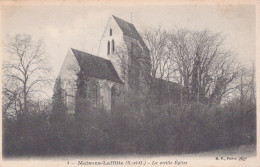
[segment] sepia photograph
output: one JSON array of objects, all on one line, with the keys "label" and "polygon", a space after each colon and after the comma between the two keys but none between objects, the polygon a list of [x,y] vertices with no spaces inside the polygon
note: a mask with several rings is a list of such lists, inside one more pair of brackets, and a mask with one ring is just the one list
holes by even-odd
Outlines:
[{"label": "sepia photograph", "polygon": [[[2,112],[2,159],[8,161],[24,159],[62,158],[63,162],[60,166],[78,165],[99,166],[107,165],[114,166],[184,166],[191,165],[188,158],[179,162],[175,159],[169,158],[167,162],[146,160],[150,157],[195,157],[202,158],[209,157],[217,163],[226,161],[237,162],[257,157],[257,143],[256,84],[257,80],[256,43],[256,7],[254,3],[236,5],[220,4],[195,4],[153,3],[149,4],[114,2],[108,3],[96,1],[77,1],[73,3],[32,3],[21,1],[25,3],[1,3],[1,10]],[[102,157],[115,157],[147,157],[141,161],[103,161]],[[100,160],[91,161],[91,157]]]}]

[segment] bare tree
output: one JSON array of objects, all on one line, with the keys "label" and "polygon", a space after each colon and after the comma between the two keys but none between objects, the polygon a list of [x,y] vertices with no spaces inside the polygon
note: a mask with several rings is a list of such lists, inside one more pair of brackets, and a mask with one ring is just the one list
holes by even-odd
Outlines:
[{"label": "bare tree", "polygon": [[[162,82],[166,81],[166,87],[163,89],[167,89],[168,93],[168,102],[170,102],[171,91],[170,90],[171,85],[170,81],[174,80],[175,75],[176,71],[176,66],[173,66],[174,63],[172,58],[171,51],[169,44],[169,36],[168,38],[169,33],[165,30],[163,29],[159,26],[158,28],[154,29],[154,28],[147,30],[146,29],[142,35],[150,51],[150,62],[151,66],[150,71],[151,78],[150,83],[151,89],[156,95],[157,96],[161,97],[165,92],[159,87],[161,87],[163,83]],[[155,91],[157,90],[162,90],[160,91]]]},{"label": "bare tree", "polygon": [[151,76],[154,78],[164,78],[168,70],[167,65],[169,65],[170,57],[169,57],[167,45],[168,41],[168,36],[167,32],[160,27],[156,29],[147,30],[143,33],[143,37],[150,51],[151,67]]},{"label": "bare tree", "polygon": [[32,101],[34,97],[40,98],[42,94],[44,94],[43,88],[49,84],[49,80],[47,76],[50,70],[48,66],[47,61],[44,54],[43,42],[40,40],[36,42],[32,40],[31,36],[27,35],[17,35],[9,37],[6,44],[6,48],[8,55],[5,60],[3,64],[3,69],[4,73],[3,78],[3,95],[4,102],[3,109],[6,113],[10,109],[15,112],[17,117],[23,113],[29,112],[30,101]]},{"label": "bare tree", "polygon": [[201,31],[192,31],[181,29],[179,29],[169,35],[172,57],[174,64],[178,70],[178,74],[176,75],[181,81],[181,77],[182,78],[187,100],[190,100],[213,103],[219,103],[223,97],[228,94],[235,89],[231,83],[237,78],[238,70],[238,66],[235,61],[232,52],[226,51],[223,47],[224,36],[220,33],[213,33],[207,30]]},{"label": "bare tree", "polygon": [[244,105],[246,100],[248,100],[251,102],[249,103],[255,104],[256,97],[255,96],[255,68],[254,61],[251,66],[246,68],[246,67],[241,68],[239,72],[239,84],[237,87],[238,93],[239,91],[240,102],[240,106],[241,108],[245,107]]}]

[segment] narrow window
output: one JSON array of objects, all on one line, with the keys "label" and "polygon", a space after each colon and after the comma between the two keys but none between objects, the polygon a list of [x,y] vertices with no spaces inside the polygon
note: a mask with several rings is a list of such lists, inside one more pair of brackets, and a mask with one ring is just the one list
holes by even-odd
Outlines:
[{"label": "narrow window", "polygon": [[68,108],[69,102],[69,83],[68,81],[65,85],[65,103]]},{"label": "narrow window", "polygon": [[110,36],[112,36],[112,29],[110,27]]},{"label": "narrow window", "polygon": [[114,53],[114,49],[115,45],[114,47],[115,43],[114,45],[114,40],[112,40],[112,53]]},{"label": "narrow window", "polygon": [[107,52],[108,56],[110,53],[110,41],[108,41]]},{"label": "narrow window", "polygon": [[98,95],[98,86],[94,83],[90,84],[87,88],[87,93],[88,101],[91,102],[89,103],[95,107],[97,107]]},{"label": "narrow window", "polygon": [[129,62],[130,68],[132,68],[133,62],[133,56],[134,58],[133,53],[133,42],[131,42],[131,47],[130,54],[130,58]]},{"label": "narrow window", "polygon": [[65,104],[67,108],[68,106],[68,102],[69,100],[67,91],[65,91]]},{"label": "narrow window", "polygon": [[116,99],[116,89],[114,85],[111,89],[111,111],[113,111],[115,107]]},{"label": "narrow window", "polygon": [[133,42],[131,42],[131,57],[133,54],[133,50],[134,46],[133,48]]}]

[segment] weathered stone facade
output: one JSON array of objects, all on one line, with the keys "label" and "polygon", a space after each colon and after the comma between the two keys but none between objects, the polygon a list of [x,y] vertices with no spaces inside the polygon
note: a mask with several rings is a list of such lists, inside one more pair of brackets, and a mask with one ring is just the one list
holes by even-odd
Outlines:
[{"label": "weathered stone facade", "polygon": [[97,56],[93,55],[74,49],[70,49],[67,54],[58,77],[61,79],[64,92],[65,101],[68,108],[68,112],[75,113],[75,95],[77,88],[76,83],[77,77],[77,73],[81,70],[88,76],[88,80],[86,81],[87,93],[86,91],[87,96],[86,105],[90,105],[93,107],[105,109],[106,111],[110,112],[114,105],[125,102],[133,94],[139,98],[145,98],[145,95],[148,93],[149,89],[147,81],[149,77],[150,65],[149,52],[140,35],[132,24],[113,16],[111,17],[103,34],[100,44]]}]

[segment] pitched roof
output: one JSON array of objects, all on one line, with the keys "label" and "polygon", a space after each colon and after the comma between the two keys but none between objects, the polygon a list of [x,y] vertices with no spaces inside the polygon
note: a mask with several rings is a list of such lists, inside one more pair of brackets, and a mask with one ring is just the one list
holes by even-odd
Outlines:
[{"label": "pitched roof", "polygon": [[122,33],[127,36],[135,39],[139,41],[143,48],[147,51],[149,51],[149,50],[144,42],[142,38],[138,32],[133,24],[125,21],[113,15],[113,17],[118,25],[119,25],[120,29],[124,32]]},{"label": "pitched roof", "polygon": [[81,69],[91,77],[102,79],[106,79],[112,81],[120,83],[123,83],[120,79],[112,63],[108,60],[94,55],[77,50],[72,48],[72,51],[78,62]]}]

